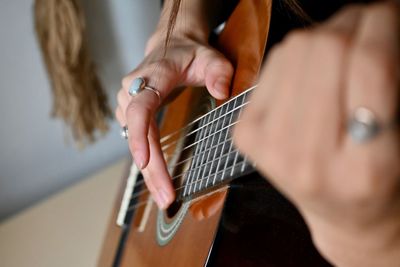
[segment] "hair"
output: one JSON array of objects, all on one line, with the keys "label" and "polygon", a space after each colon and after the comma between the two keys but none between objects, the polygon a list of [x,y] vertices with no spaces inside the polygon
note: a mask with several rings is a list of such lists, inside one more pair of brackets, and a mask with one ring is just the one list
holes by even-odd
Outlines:
[{"label": "hair", "polygon": [[108,104],[107,96],[101,85],[94,66],[93,61],[89,54],[89,48],[86,41],[86,31],[83,11],[77,0],[35,0],[34,10],[36,34],[51,83],[53,102],[52,115],[63,120],[70,130],[71,135],[78,146],[83,146],[88,143],[95,141],[96,133],[105,133],[108,129],[108,120],[111,116],[111,111]]},{"label": "hair", "polygon": [[[165,48],[164,55],[166,52],[166,48],[167,48],[173,32],[176,22],[176,21],[182,1],[183,0],[174,0],[173,3],[170,16],[168,21],[168,25],[166,35],[165,44]],[[299,4],[297,0],[274,0],[277,1],[282,1],[284,5],[300,19],[304,21],[305,22],[311,22],[312,20]]]}]

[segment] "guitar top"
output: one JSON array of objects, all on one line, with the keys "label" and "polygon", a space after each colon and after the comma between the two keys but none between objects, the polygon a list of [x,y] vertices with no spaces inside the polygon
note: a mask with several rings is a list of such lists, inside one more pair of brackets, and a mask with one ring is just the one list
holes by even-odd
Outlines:
[{"label": "guitar top", "polygon": [[224,103],[216,102],[210,98],[205,89],[187,88],[183,93],[167,106],[161,126],[161,143],[168,166],[177,194],[177,201],[166,211],[159,211],[152,200],[136,168],[132,167],[121,191],[121,197],[107,236],[99,266],[177,267],[224,266],[330,266],[318,254],[313,246],[307,229],[301,217],[293,206],[255,172],[255,167],[234,148],[230,134],[232,128],[239,119],[242,110],[248,103],[248,97],[254,88],[262,62],[268,34],[271,11],[271,0],[241,0],[238,4],[219,37],[217,48],[236,66],[232,86],[232,98]]}]

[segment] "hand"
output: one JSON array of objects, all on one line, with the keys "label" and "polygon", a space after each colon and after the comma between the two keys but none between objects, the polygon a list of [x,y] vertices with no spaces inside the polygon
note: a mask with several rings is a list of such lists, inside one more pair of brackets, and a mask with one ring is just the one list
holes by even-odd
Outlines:
[{"label": "hand", "polygon": [[244,112],[241,120],[234,132],[234,139],[239,149],[257,164],[257,168],[284,194],[296,205],[308,224],[314,241],[321,253],[338,266],[398,266],[400,259],[400,144],[398,128],[386,128],[372,140],[361,144],[354,142],[347,132],[346,125],[355,110],[361,106],[372,110],[383,127],[396,121],[398,109],[399,89],[399,28],[398,7],[386,2],[365,6],[355,6],[347,7],[325,23],[310,30],[298,31],[291,34],[271,53],[261,77],[259,85],[251,97],[251,104]]},{"label": "hand", "polygon": [[174,199],[175,194],[160,146],[158,129],[154,119],[155,114],[160,105],[157,95],[148,90],[144,90],[133,98],[127,93],[134,78],[144,77],[148,85],[158,90],[163,101],[175,87],[183,85],[200,86],[206,86],[211,95],[218,99],[228,98],[230,84],[233,73],[233,68],[229,61],[221,54],[209,46],[206,42],[194,38],[190,35],[182,35],[176,34],[171,40],[168,48],[168,52],[164,57],[164,41],[159,37],[163,32],[150,39],[145,58],[138,67],[124,78],[122,84],[123,88],[118,93],[118,106],[116,112],[116,116],[121,126],[128,126],[129,132],[129,146],[136,164],[141,169],[146,184],[153,198],[161,209],[165,209]]}]

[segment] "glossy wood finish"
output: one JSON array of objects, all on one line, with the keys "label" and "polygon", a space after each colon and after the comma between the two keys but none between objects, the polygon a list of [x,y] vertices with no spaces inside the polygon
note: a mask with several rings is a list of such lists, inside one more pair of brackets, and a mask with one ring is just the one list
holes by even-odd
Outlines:
[{"label": "glossy wood finish", "polygon": [[[177,267],[199,267],[205,265],[217,231],[226,194],[226,188],[207,197],[197,200],[188,213],[174,238],[165,246],[159,246],[156,241],[156,226],[157,208],[153,204],[143,232],[138,232],[138,225],[142,222],[145,206],[138,210],[125,245],[122,257],[121,266],[126,267],[155,267],[159,266],[166,267],[172,266]],[[256,79],[262,61],[268,30],[270,15],[270,0],[241,0],[228,22],[218,44],[218,48],[227,55],[237,69],[233,81],[233,95],[237,94],[253,84]],[[161,129],[161,136],[168,135],[186,125],[193,117],[193,107],[201,106],[205,96],[205,90],[191,88],[186,90],[171,103],[167,107]],[[166,152],[167,157],[175,151],[173,146]],[[149,196],[143,195],[140,201],[144,201]]]},{"label": "glossy wood finish", "polygon": [[[158,210],[154,203],[143,232],[139,232],[137,227],[139,223],[136,221],[144,218],[135,218],[135,222],[131,227],[129,236],[125,246],[121,264],[124,267],[137,266],[144,267],[163,266],[167,267],[192,266],[203,266],[207,257],[216,233],[217,226],[220,218],[221,208],[210,217],[199,220],[197,215],[190,212],[188,213],[174,238],[165,246],[159,246],[156,240],[156,222]],[[198,103],[201,93],[200,89],[192,89],[187,90],[170,105],[165,115],[166,119],[164,124],[163,131],[171,133],[185,125],[190,116],[191,112],[189,108]],[[144,214],[139,209],[137,214]],[[143,196],[142,201],[149,196]]]},{"label": "glossy wood finish", "polygon": [[120,184],[118,194],[114,206],[113,213],[108,224],[107,232],[106,232],[99,259],[98,258],[97,265],[99,267],[107,267],[112,266],[114,261],[115,257],[122,233],[121,227],[117,226],[116,221],[121,203],[124,191],[126,186],[126,182],[129,175],[129,172],[132,161],[129,161],[125,169],[124,174],[120,177],[122,178]]},{"label": "glossy wood finish", "polygon": [[235,74],[232,86],[232,96],[236,95],[255,84],[258,78],[259,71],[261,67],[266,45],[269,29],[271,14],[272,0],[243,0],[239,2],[240,8],[236,8],[231,16],[235,18],[227,21],[226,26],[228,30],[223,32],[220,37],[218,42],[219,50],[231,61],[235,68]]},{"label": "glossy wood finish", "polygon": [[232,182],[225,204],[219,228],[210,258],[210,262],[207,267],[221,266],[238,267],[332,267],[318,252],[313,245],[307,226],[299,213],[293,205],[262,177],[257,173],[253,173]]}]

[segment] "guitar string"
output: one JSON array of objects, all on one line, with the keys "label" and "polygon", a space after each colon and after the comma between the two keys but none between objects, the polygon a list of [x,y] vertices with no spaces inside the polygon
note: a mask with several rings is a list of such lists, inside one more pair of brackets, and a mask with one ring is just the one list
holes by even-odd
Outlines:
[{"label": "guitar string", "polygon": [[[183,176],[191,171],[195,171],[199,169],[201,167],[211,163],[212,162],[216,160],[222,159],[222,158],[231,154],[234,153],[239,152],[236,150],[231,152],[223,154],[222,155],[222,156],[215,158],[200,165],[192,169],[189,169],[173,176],[172,178],[171,176],[171,181],[173,181]],[[131,196],[131,199],[133,199],[139,195],[141,195],[145,192],[143,191],[148,191],[147,189],[143,189],[143,190],[136,193]],[[230,138],[214,146],[215,147],[220,146],[232,140],[232,138]],[[205,154],[208,150],[209,151],[211,152],[212,148],[210,148],[198,154],[198,156]],[[138,182],[137,181],[137,186],[135,184],[135,187],[144,184],[144,181],[142,180]],[[168,170],[175,168],[176,165],[174,165],[170,167],[169,166]],[[187,184],[190,185],[190,184],[191,183]]]},{"label": "guitar string", "polygon": [[[180,149],[180,153],[187,149],[188,149],[201,141],[211,137],[223,131],[224,130],[229,128],[233,126],[239,122],[241,120],[238,120],[228,125],[216,132],[207,136],[202,139],[199,140],[199,142],[193,143],[185,147],[181,150]],[[198,154],[195,154],[177,163],[169,168],[174,168],[197,156],[202,155],[202,154],[204,151]],[[224,143],[224,141],[222,142],[214,146],[218,146]],[[174,153],[170,155],[166,155],[169,157],[172,156],[177,153]],[[212,149],[213,147],[210,148],[209,148],[205,151]],[[229,141],[231,139],[226,139],[225,141]]]},{"label": "guitar string", "polygon": [[[179,134],[189,127],[207,116],[217,112],[224,107],[228,105],[238,98],[252,91],[252,90],[258,86],[256,85],[247,89],[241,93],[230,100],[221,105],[207,113],[201,116],[180,129],[168,135],[161,138],[159,143],[164,143],[169,140],[175,135]],[[214,119],[201,127],[194,130],[181,138],[187,137],[199,131],[203,128],[209,125],[214,123],[230,114],[243,107],[247,105],[249,101],[244,103],[225,114]],[[208,138],[236,124],[240,120],[238,120],[233,123],[206,137],[197,141],[197,142],[190,144],[184,148],[180,151],[169,155],[167,153],[167,157],[171,157],[178,153],[182,153],[183,151]],[[180,162],[169,168],[170,169],[174,168],[178,165],[183,163],[196,156],[195,155],[191,157]],[[175,176],[170,180],[174,180],[186,174],[189,171],[187,171]],[[170,147],[172,143],[177,143],[177,141],[174,141],[161,148],[163,151]],[[144,181],[142,180],[134,185],[134,189],[144,183]],[[233,151],[229,153],[221,156],[220,159],[225,156],[228,156],[233,153],[238,153],[237,151]],[[194,171],[202,166],[209,164],[211,161],[197,167],[190,171]],[[230,138],[221,143],[215,146],[216,147],[220,145],[230,141],[232,139]],[[149,189],[145,189],[135,194],[139,194],[141,195]],[[212,147],[202,152],[203,155],[207,151],[211,151],[213,147]],[[238,166],[243,163],[242,162],[228,168],[227,169]],[[202,181],[204,179],[208,179],[211,175],[207,177],[194,182]],[[174,190],[177,191],[184,187],[181,187]],[[131,196],[131,200],[135,197]],[[218,171],[217,173],[212,175],[217,175]],[[188,185],[193,184],[189,183]],[[131,209],[131,207],[128,208]]]},{"label": "guitar string", "polygon": [[[208,135],[199,140],[188,145],[182,149],[177,152],[170,154],[166,154],[167,157],[171,157],[177,154],[177,153],[181,153],[186,150],[202,141],[207,139],[223,131],[224,130],[229,128],[238,123],[241,120],[236,120],[235,122],[228,125],[211,134]],[[198,155],[194,155],[181,161],[177,163],[169,168],[174,168],[183,163],[184,163],[189,160]],[[245,102],[239,107],[243,107],[246,106],[249,102]],[[144,183],[145,182],[140,181],[136,184],[139,185],[140,185]],[[216,146],[223,144],[224,143],[219,143],[221,144],[217,144]],[[212,146],[211,150],[213,148]]]},{"label": "guitar string", "polygon": [[236,99],[250,92],[255,88],[258,86],[256,85],[253,86],[247,89],[238,95],[226,102],[212,110],[197,118],[183,127],[161,138],[160,141],[161,144],[165,143],[166,141],[170,139],[174,136],[179,134],[183,131],[191,126],[200,120],[209,115],[213,115],[211,114],[220,110],[219,109],[223,108],[224,107]]},{"label": "guitar string", "polygon": [[[204,137],[196,142],[190,144],[178,152],[167,155],[167,157],[171,157],[178,153],[182,153],[184,150],[188,149],[193,146],[202,141],[216,135],[218,133],[222,132],[222,131],[231,127],[240,121],[241,120],[236,120],[235,122],[230,124],[215,132],[214,133]],[[179,162],[174,165],[170,166],[167,171],[171,171],[174,168],[182,164],[195,157],[203,154],[208,151],[210,151],[215,147],[217,147],[231,140],[231,138],[229,138],[218,144],[212,147],[207,149],[201,153],[194,155]],[[137,182],[134,186],[134,188],[139,186],[145,183],[144,180],[142,180]],[[238,107],[234,110],[236,110],[245,106],[249,103],[249,101],[244,103],[243,103]],[[230,113],[232,113],[231,112],[224,114],[226,115]],[[218,120],[217,119],[212,121],[214,122]],[[192,170],[190,171],[192,171],[196,169],[196,168]],[[171,179],[174,180],[174,177]],[[221,117],[218,118],[222,118],[222,115]],[[176,177],[179,178],[180,176]],[[189,135],[184,136],[185,137]]]},{"label": "guitar string", "polygon": [[[239,166],[248,163],[246,162],[248,161],[245,160],[241,161],[236,164],[231,166],[226,169],[221,170],[206,177],[198,180],[194,182],[192,182],[192,184],[203,180],[207,179],[213,175],[218,175],[218,173],[234,168],[238,167]],[[145,204],[148,203],[148,199],[143,201],[133,204],[135,205],[130,205],[127,210],[128,211],[136,209],[136,208]],[[179,187],[174,190],[176,192],[181,189],[185,187],[187,185]]]},{"label": "guitar string", "polygon": [[[190,132],[181,138],[186,138],[195,133],[208,126],[209,125],[215,123],[213,122],[217,122],[218,123],[220,119],[221,119],[228,116],[230,114],[245,106],[250,102],[248,101],[246,102],[245,102],[239,106],[236,107],[230,111],[211,121],[201,126]],[[167,149],[173,145],[179,142],[179,140],[176,140],[172,141],[166,145],[165,144],[162,148],[163,151]]]}]

